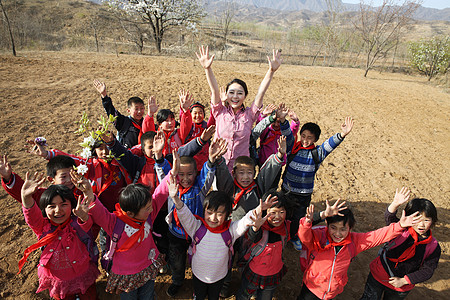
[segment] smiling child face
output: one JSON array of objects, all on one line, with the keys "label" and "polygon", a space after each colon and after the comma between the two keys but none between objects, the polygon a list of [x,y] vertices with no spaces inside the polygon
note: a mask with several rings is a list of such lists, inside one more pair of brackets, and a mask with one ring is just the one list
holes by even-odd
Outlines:
[{"label": "smiling child face", "polygon": [[330,235],[334,242],[338,243],[342,241],[347,237],[350,232],[349,224],[348,223],[344,225],[343,222],[344,224],[343,220],[338,222],[332,223],[328,225],[328,231]]},{"label": "smiling child face", "polygon": [[50,205],[49,203],[45,208],[45,212],[48,218],[48,219],[57,224],[61,224],[63,223],[70,217],[72,208],[71,203],[69,200],[62,201],[64,200],[58,195],[52,198]]}]

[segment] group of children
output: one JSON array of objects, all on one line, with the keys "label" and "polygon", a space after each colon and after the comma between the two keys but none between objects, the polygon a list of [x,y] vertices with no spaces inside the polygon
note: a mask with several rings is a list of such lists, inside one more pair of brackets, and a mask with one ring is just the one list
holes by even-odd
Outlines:
[{"label": "group of children", "polygon": [[[244,81],[235,78],[222,90],[219,86],[212,70],[214,55],[210,56],[208,47],[201,46],[197,55],[200,65],[204,68],[211,95],[211,117],[205,121],[205,106],[195,101],[189,91],[181,90],[179,94],[180,103],[179,124],[173,111],[159,108],[154,97],[148,98],[148,114],[141,98],[133,97],[128,100],[128,117],[115,109],[103,83],[95,79],[94,87],[100,94],[107,114],[115,116],[116,138],[110,133],[103,133],[91,147],[92,154],[87,159],[55,150],[47,150],[44,139],[31,140],[30,152],[47,159],[47,178],[51,185],[47,189],[39,187],[45,180],[44,175],[27,173],[24,181],[12,169],[5,155],[0,163],[1,184],[11,196],[21,203],[26,222],[38,237],[38,242],[27,248],[19,264],[19,272],[31,252],[40,248],[42,252],[38,266],[39,284],[38,292],[48,290],[53,299],[97,299],[95,282],[99,274],[99,252],[95,239],[99,236],[101,263],[109,275],[105,291],[120,294],[121,299],[155,299],[154,282],[159,272],[164,270],[166,262],[172,274],[172,283],[167,290],[167,296],[175,297],[183,285],[188,257],[192,268],[194,299],[217,299],[228,296],[233,263],[237,261],[241,274],[241,284],[235,299],[271,299],[287,270],[282,260],[283,250],[290,241],[298,251],[303,272],[303,284],[298,299],[332,299],[342,292],[347,282],[347,273],[351,260],[362,251],[386,243],[370,266],[370,272],[362,299],[399,299],[403,299],[416,284],[429,279],[437,266],[441,250],[430,230],[437,220],[436,208],[429,200],[418,198],[409,201],[409,190],[403,188],[397,192],[386,212],[386,227],[367,233],[352,233],[355,223],[351,209],[338,199],[332,206],[326,200],[326,210],[315,214],[311,200],[316,172],[323,161],[353,129],[353,118],[346,117],[340,131],[318,146],[320,127],[314,123],[306,123],[300,129],[298,116],[283,104],[278,106],[270,105],[261,112],[264,95],[281,63],[281,53],[274,50],[272,58],[268,58],[269,68],[251,105],[243,106],[249,91]],[[73,167],[85,164],[89,170],[83,175],[78,174]],[[400,219],[396,217],[397,209],[407,203]],[[313,226],[325,220],[327,226]]]}]

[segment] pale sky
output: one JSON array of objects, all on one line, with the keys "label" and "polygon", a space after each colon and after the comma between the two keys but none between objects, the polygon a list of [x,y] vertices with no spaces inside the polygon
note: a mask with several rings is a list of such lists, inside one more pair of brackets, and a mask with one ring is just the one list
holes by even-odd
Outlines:
[{"label": "pale sky", "polygon": [[[450,7],[450,1],[448,0],[423,0],[422,6],[425,7],[441,9],[448,8]],[[345,3],[359,4],[362,1],[358,0],[341,0]],[[379,5],[382,1],[383,0],[372,0],[373,5],[375,6]],[[366,4],[370,2],[370,0],[365,0]],[[401,0],[397,1],[400,2],[404,2]]]}]

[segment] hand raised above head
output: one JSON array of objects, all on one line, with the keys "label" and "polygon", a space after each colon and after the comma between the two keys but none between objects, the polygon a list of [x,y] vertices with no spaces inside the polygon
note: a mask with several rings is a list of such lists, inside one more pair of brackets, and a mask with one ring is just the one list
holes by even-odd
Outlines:
[{"label": "hand raised above head", "polygon": [[107,94],[106,90],[106,86],[105,83],[98,81],[100,80],[95,79],[93,82],[93,85],[97,91],[101,94],[102,97],[105,97]]},{"label": "hand raised above head", "polygon": [[337,215],[342,216],[344,215],[340,212],[347,209],[347,206],[343,206],[347,203],[344,200],[342,203],[340,198],[332,205],[330,205],[328,199],[326,201],[326,208],[323,215],[323,218],[331,217]]},{"label": "hand raised above head", "polygon": [[194,99],[192,95],[190,94],[189,90],[181,89],[180,90],[178,94],[181,108],[185,112],[189,110],[191,105],[192,105]]},{"label": "hand raised above head", "polygon": [[274,48],[273,53],[272,60],[267,56],[269,64],[269,67],[272,72],[275,72],[281,65],[282,61],[281,54],[281,50],[277,49],[276,51]]},{"label": "hand raised above head", "polygon": [[215,132],[215,125],[212,125],[203,131],[200,137],[202,141],[209,141],[211,139]]},{"label": "hand raised above head", "polygon": [[352,117],[346,117],[344,122],[341,126],[341,136],[344,137],[350,133],[353,127],[354,123]]},{"label": "hand raised above head", "polygon": [[314,211],[314,206],[315,205],[311,204],[307,207],[306,212],[305,219],[307,223],[312,223]]},{"label": "hand raised above head", "polygon": [[268,104],[264,109],[262,113],[262,114],[266,116],[270,114],[275,110],[277,109],[276,105],[272,103],[270,104]]},{"label": "hand raised above head", "polygon": [[12,168],[10,164],[7,159],[7,155],[3,155],[3,159],[1,160],[0,158],[0,175],[7,183],[10,179],[12,174]]},{"label": "hand raised above head", "polygon": [[211,66],[213,62],[215,55],[209,56],[209,48],[208,46],[204,47],[202,44],[199,48],[199,53],[196,52],[196,55],[201,65],[204,69],[209,69]]},{"label": "hand raised above head", "polygon": [[151,117],[153,117],[154,114],[157,113],[157,112],[159,108],[158,104],[157,104],[155,96],[149,96],[148,99],[148,115]]},{"label": "hand raised above head", "polygon": [[46,178],[43,173],[40,173],[36,172],[32,175],[28,172],[27,171],[24,183],[22,186],[21,192],[22,198],[31,196],[33,194],[37,191],[38,187],[43,184],[46,179]]}]

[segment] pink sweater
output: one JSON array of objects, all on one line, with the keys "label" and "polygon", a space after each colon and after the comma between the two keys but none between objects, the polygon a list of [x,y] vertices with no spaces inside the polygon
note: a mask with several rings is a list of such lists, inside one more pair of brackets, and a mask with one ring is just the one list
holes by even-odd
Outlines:
[{"label": "pink sweater", "polygon": [[[79,239],[75,229],[68,225],[58,233],[58,237],[45,247],[42,251],[38,267],[39,286],[37,293],[47,289],[49,290],[51,296],[56,296],[62,298],[75,293],[85,293],[90,286],[95,283],[96,279],[100,273],[96,265],[91,261],[85,244]],[[46,218],[44,218],[36,203],[30,208],[22,207],[26,223],[40,239],[44,233],[48,233],[51,229],[51,222]],[[79,225],[84,229],[86,229],[83,225]]]},{"label": "pink sweater", "polygon": [[235,114],[234,113],[231,107],[223,105],[220,100],[219,103],[215,105],[211,104],[211,113],[214,117],[216,121],[216,138],[224,138],[228,143],[228,150],[223,156],[227,162],[228,169],[231,173],[235,159],[240,156],[249,156],[249,147],[251,132],[254,123],[260,110],[253,102],[251,107],[243,108]]},{"label": "pink sweater", "polygon": [[[129,275],[136,274],[148,267],[158,258],[159,252],[154,242],[152,235],[152,230],[153,222],[162,206],[165,204],[168,196],[167,176],[170,176],[170,172],[157,187],[152,197],[152,201],[151,224],[146,221],[145,226],[145,236],[143,240],[133,246],[127,251],[114,253],[113,261],[112,272],[119,275]],[[108,235],[112,235],[117,218],[114,213],[109,213],[107,209],[96,199],[95,205],[90,211],[93,221],[102,227]],[[137,229],[125,224],[125,228],[121,235],[117,244],[117,249],[119,249]]]}]

